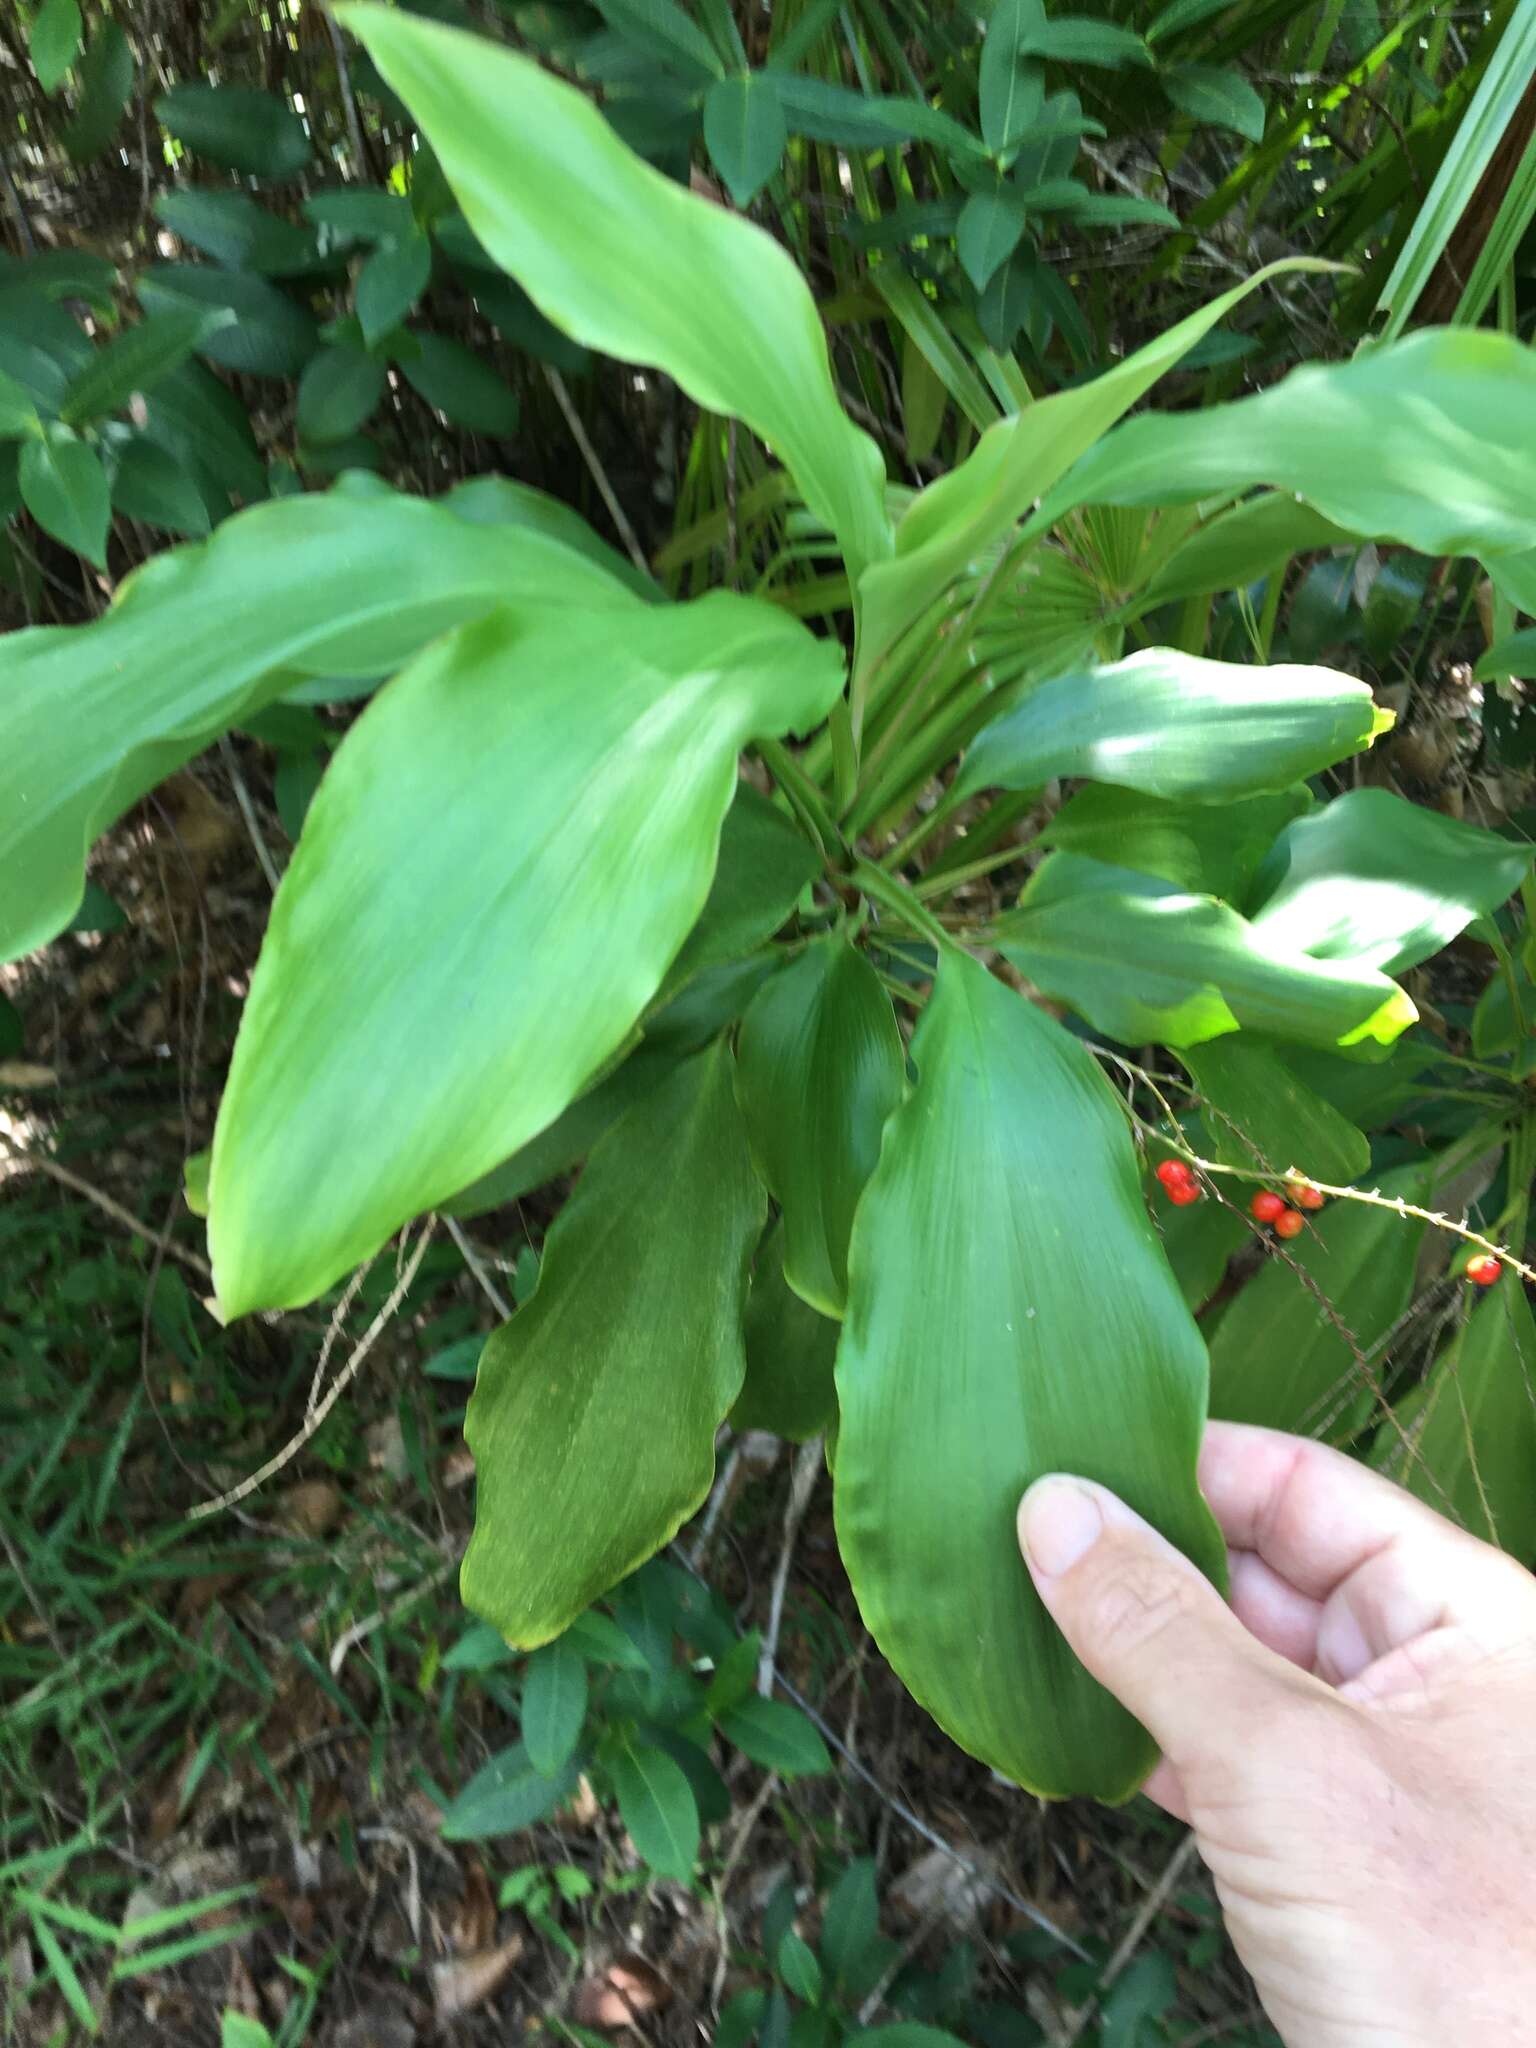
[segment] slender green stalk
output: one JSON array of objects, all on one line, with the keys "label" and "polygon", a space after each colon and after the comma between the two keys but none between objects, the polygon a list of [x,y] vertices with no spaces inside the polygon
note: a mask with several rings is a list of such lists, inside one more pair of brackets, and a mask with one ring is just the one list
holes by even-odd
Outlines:
[{"label": "slender green stalk", "polygon": [[804,772],[786,746],[780,741],[760,738],[754,744],[759,755],[769,769],[801,823],[816,843],[828,864],[835,864],[845,850],[842,837],[820,791]]},{"label": "slender green stalk", "polygon": [[943,925],[928,911],[917,895],[898,879],[863,859],[855,861],[851,877],[855,885],[869,897],[889,910],[910,929],[920,933],[943,948],[953,943]]}]

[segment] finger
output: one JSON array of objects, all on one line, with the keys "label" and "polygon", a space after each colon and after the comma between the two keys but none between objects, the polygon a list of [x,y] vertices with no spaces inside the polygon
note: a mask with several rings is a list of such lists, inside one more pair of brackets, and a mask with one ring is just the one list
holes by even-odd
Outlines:
[{"label": "finger", "polygon": [[[1309,1664],[1332,1683],[1351,1679],[1376,1658],[1436,1628],[1460,1621],[1498,1642],[1536,1626],[1536,1582],[1501,1554],[1457,1528],[1402,1489],[1327,1446],[1250,1426],[1214,1423],[1207,1429],[1199,1474],[1208,1502],[1234,1550],[1253,1554],[1283,1584],[1317,1607],[1317,1637]],[[1302,1607],[1297,1606],[1283,1625],[1296,1631],[1280,1648],[1301,1650]],[[1266,1622],[1280,1625],[1280,1595],[1264,1611]]]},{"label": "finger", "polygon": [[1144,1723],[1176,1772],[1214,1750],[1234,1754],[1252,1742],[1252,1731],[1277,1719],[1276,1709],[1310,1682],[1252,1636],[1211,1585],[1182,1554],[1106,1489],[1082,1480],[1054,1476],[1038,1481],[1024,1497],[1019,1514],[1020,1544],[1040,1595],[1080,1661]]},{"label": "finger", "polygon": [[1234,1613],[1260,1642],[1304,1671],[1315,1669],[1322,1604],[1297,1591],[1254,1552],[1234,1551],[1229,1559],[1230,1601]]}]

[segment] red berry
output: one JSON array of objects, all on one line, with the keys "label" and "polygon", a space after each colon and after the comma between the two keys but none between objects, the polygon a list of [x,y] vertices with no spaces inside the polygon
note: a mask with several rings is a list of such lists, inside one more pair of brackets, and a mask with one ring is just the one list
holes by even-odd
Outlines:
[{"label": "red berry", "polygon": [[1305,1218],[1298,1210],[1283,1206],[1281,1212],[1274,1222],[1274,1228],[1277,1236],[1287,1240],[1295,1238],[1305,1227]]},{"label": "red berry", "polygon": [[1253,1196],[1250,1205],[1250,1212],[1260,1222],[1266,1224],[1274,1223],[1285,1211],[1287,1206],[1282,1197],[1270,1190],[1261,1190]]},{"label": "red berry", "polygon": [[1321,1190],[1311,1183],[1300,1183],[1293,1189],[1293,1199],[1301,1209],[1314,1212],[1323,1208],[1326,1199]]},{"label": "red berry", "polygon": [[1469,1260],[1465,1269],[1467,1278],[1480,1286],[1488,1286],[1497,1281],[1502,1270],[1501,1262],[1491,1255],[1481,1254]]},{"label": "red berry", "polygon": [[1164,1188],[1171,1193],[1174,1188],[1193,1185],[1193,1176],[1186,1162],[1176,1158],[1170,1158],[1160,1163],[1155,1170],[1155,1176]]},{"label": "red berry", "polygon": [[1169,1201],[1176,1206],[1189,1206],[1201,1199],[1201,1189],[1192,1179],[1171,1184],[1164,1183]]}]

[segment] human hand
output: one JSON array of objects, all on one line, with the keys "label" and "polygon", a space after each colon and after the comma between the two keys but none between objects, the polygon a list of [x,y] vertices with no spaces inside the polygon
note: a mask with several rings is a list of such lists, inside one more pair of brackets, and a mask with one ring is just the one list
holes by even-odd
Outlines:
[{"label": "human hand", "polygon": [[1164,1753],[1145,1790],[1194,1829],[1236,1947],[1288,2048],[1444,2048],[1453,2041],[1494,2048],[1536,2043],[1536,1578],[1388,1482],[1327,1447],[1263,1429],[1211,1423],[1200,1458],[1200,1483],[1230,1546],[1231,1608],[1191,1564],[1112,1494],[1090,1482],[1051,1475],[1030,1488],[1019,1509],[1019,1538],[1039,1594],[1083,1664],[1145,1724]]}]

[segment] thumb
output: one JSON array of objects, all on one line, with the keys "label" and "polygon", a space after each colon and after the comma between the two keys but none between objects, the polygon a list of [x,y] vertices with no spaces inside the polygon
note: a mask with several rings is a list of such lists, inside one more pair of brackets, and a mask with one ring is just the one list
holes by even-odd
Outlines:
[{"label": "thumb", "polygon": [[1019,1542],[1039,1595],[1081,1663],[1143,1723],[1175,1769],[1226,1755],[1236,1761],[1253,1747],[1256,1732],[1275,1726],[1276,1708],[1317,1684],[1251,1636],[1207,1579],[1177,1549],[1108,1490],[1087,1480],[1052,1474],[1037,1481],[1024,1495],[1018,1514]]}]

